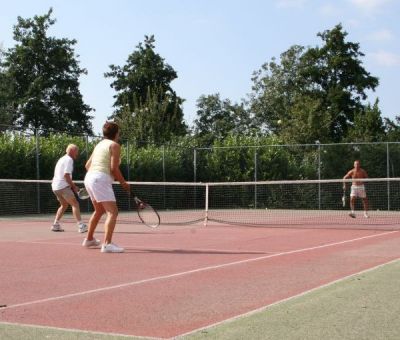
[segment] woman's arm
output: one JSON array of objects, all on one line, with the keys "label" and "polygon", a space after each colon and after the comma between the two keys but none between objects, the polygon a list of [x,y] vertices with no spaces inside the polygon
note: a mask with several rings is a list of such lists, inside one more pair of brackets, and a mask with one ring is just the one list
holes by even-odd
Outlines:
[{"label": "woman's arm", "polygon": [[116,180],[120,183],[124,190],[129,191],[129,185],[125,180],[121,172],[119,167],[120,165],[120,156],[121,148],[119,144],[117,143],[112,143],[110,147],[111,155],[111,173],[115,179]]},{"label": "woman's arm", "polygon": [[92,152],[92,154],[88,160],[85,165],[86,170],[89,171],[91,165],[93,154]]}]

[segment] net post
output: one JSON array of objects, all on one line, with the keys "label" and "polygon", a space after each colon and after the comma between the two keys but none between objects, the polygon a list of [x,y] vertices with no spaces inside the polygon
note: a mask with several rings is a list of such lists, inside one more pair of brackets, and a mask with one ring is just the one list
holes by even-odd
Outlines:
[{"label": "net post", "polygon": [[204,226],[207,226],[208,220],[208,212],[209,196],[209,185],[207,182],[205,185],[206,189],[205,194],[205,211]]}]

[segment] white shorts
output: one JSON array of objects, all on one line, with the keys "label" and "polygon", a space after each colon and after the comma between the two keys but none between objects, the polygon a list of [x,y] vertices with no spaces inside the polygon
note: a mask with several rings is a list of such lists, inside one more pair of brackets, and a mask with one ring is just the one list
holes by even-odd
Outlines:
[{"label": "white shorts", "polygon": [[360,185],[356,186],[357,185],[352,185],[351,187],[351,191],[350,196],[353,197],[366,198],[366,194],[365,187],[364,185]]},{"label": "white shorts", "polygon": [[112,186],[113,180],[111,176],[105,173],[99,172],[88,172],[85,177],[84,181],[85,187],[89,194],[92,201],[101,202],[105,202],[116,201],[115,195]]}]

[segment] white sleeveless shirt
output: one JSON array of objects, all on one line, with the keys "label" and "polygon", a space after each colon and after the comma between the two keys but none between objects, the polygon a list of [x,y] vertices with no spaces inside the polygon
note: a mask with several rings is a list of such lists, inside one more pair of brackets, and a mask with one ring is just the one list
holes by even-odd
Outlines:
[{"label": "white sleeveless shirt", "polygon": [[87,172],[101,172],[106,174],[111,175],[111,152],[110,147],[113,141],[108,139],[104,139],[96,145],[92,155],[92,159],[90,168]]}]

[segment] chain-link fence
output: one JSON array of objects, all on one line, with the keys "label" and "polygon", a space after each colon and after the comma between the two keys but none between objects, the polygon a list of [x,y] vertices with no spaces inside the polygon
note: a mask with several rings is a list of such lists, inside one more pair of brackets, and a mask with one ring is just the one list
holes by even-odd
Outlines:
[{"label": "chain-link fence", "polygon": [[[400,177],[400,143],[396,142],[319,144],[291,145],[274,145],[266,144],[203,148],[186,145],[167,145],[157,146],[150,144],[137,145],[129,142],[122,142],[122,156],[121,169],[126,179],[134,181],[143,181],[172,182],[176,181],[197,182],[251,181],[305,179],[333,179],[342,178],[353,165],[354,160],[359,159],[371,178]],[[84,165],[101,136],[62,134],[41,135],[38,131],[23,131],[9,130],[0,133],[0,178],[19,179],[52,179],[56,161],[65,153],[66,146],[70,143],[77,144],[80,150],[80,157],[76,160],[74,168],[74,179],[83,179],[85,174]]]}]

